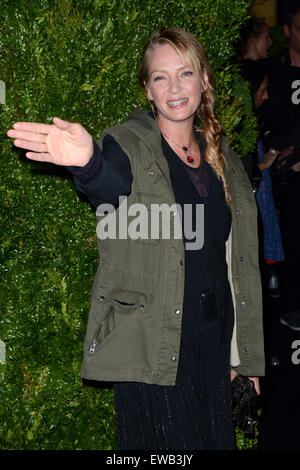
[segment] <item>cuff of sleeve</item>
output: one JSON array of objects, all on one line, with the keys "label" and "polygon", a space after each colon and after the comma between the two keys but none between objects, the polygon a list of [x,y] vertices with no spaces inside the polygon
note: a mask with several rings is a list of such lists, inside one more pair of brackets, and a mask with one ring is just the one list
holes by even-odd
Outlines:
[{"label": "cuff of sleeve", "polygon": [[103,159],[101,151],[98,145],[94,139],[93,141],[93,154],[91,158],[87,164],[83,167],[70,166],[66,167],[68,171],[80,181],[80,183],[85,184],[94,178],[101,171],[103,163]]}]

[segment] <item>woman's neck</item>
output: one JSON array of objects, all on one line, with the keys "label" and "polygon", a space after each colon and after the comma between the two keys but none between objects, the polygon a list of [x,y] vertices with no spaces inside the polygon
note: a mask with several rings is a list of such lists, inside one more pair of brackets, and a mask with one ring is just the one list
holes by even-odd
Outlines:
[{"label": "woman's neck", "polygon": [[257,55],[256,51],[252,50],[248,50],[244,55],[244,60],[247,59],[254,60],[252,61],[257,61],[259,58],[258,53]]},{"label": "woman's neck", "polygon": [[172,139],[182,146],[189,146],[194,139],[194,135],[193,120],[189,120],[177,122],[173,121],[167,122],[161,119],[159,115],[156,117],[156,121],[163,135],[168,137]]},{"label": "woman's neck", "polygon": [[300,67],[300,56],[299,52],[295,50],[291,47],[290,46],[289,51],[291,63],[291,65],[296,67]]},{"label": "woman's neck", "polygon": [[196,168],[201,164],[201,156],[199,146],[194,132],[193,123],[193,119],[177,122],[164,120],[158,115],[156,119],[158,125],[163,136],[166,140],[168,144],[179,158],[187,165],[191,167]]}]

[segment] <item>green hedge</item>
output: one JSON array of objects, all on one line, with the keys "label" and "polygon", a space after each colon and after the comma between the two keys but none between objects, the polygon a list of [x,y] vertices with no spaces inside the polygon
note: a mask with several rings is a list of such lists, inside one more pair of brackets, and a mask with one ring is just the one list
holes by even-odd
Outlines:
[{"label": "green hedge", "polygon": [[75,190],[68,174],[63,169],[27,161],[23,152],[15,149],[6,137],[6,131],[16,121],[24,120],[50,122],[54,116],[80,122],[97,138],[106,126],[122,122],[135,105],[144,107],[147,103],[137,80],[137,69],[142,47],[152,32],[162,25],[177,25],[193,32],[203,41],[215,72],[219,115],[229,138],[242,157],[252,149],[256,138],[255,120],[249,111],[248,93],[234,66],[229,65],[238,31],[246,16],[248,1],[238,0],[168,0],[83,0],[2,0],[0,12],[0,79],[6,83],[6,105],[0,105],[1,180],[0,188],[1,232],[0,338],[5,342],[7,350],[6,364],[0,365],[0,449],[117,449],[112,392],[110,388],[83,384],[80,375],[82,347],[90,301],[91,286],[97,263],[96,239],[94,214],[91,208]]}]

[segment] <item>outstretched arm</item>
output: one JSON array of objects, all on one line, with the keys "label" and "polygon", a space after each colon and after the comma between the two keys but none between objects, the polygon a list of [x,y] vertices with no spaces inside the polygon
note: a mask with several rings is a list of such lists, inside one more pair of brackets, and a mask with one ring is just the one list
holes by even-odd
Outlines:
[{"label": "outstretched arm", "polygon": [[8,136],[15,139],[14,145],[27,150],[26,157],[33,160],[53,163],[58,165],[83,167],[88,163],[93,153],[93,140],[91,135],[78,123],[73,123],[54,117],[52,125],[28,122],[18,122],[14,124],[12,129],[7,132]]},{"label": "outstretched arm", "polygon": [[132,178],[130,161],[119,145],[109,136],[104,137],[102,153],[92,137],[80,124],[67,122],[55,117],[52,125],[24,122],[15,123],[12,129],[7,132],[8,136],[15,139],[14,143],[17,147],[29,150],[26,154],[27,158],[38,161],[49,162],[67,167],[74,177],[74,181],[77,189],[86,194],[95,208],[101,203],[108,202],[114,205],[118,204],[120,195],[129,195],[131,188]]}]

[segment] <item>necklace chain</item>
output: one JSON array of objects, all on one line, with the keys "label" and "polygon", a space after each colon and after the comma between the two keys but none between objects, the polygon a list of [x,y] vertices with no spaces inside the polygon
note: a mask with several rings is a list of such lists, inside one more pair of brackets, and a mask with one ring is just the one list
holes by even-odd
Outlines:
[{"label": "necklace chain", "polygon": [[186,146],[182,146],[176,142],[168,136],[163,132],[161,131],[164,137],[168,139],[178,147],[185,153],[186,159],[187,157],[188,162],[193,164],[195,163],[195,159],[190,155],[188,153],[188,147]]}]

